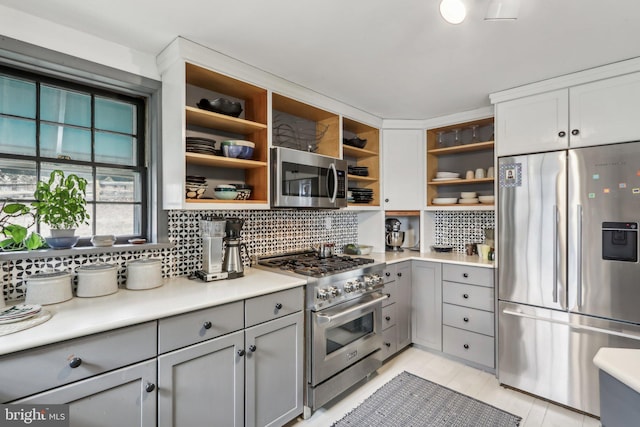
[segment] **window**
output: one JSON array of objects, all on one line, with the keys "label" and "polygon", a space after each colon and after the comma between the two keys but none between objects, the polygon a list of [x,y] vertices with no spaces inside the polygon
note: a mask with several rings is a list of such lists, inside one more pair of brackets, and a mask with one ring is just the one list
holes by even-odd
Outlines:
[{"label": "window", "polygon": [[[66,174],[74,173],[88,180],[87,201],[91,224],[78,229],[77,233],[86,238],[96,234],[115,234],[121,239],[136,236],[147,236],[147,191],[148,173],[145,160],[145,99],[8,68],[0,67],[0,199],[12,199],[27,203],[32,201],[37,179],[47,179],[53,169],[62,169]],[[36,224],[37,230],[45,236],[49,231],[46,224]]]}]

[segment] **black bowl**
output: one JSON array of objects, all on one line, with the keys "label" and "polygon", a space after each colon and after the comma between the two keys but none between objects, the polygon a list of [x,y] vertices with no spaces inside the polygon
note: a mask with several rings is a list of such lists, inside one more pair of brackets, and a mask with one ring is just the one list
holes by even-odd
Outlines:
[{"label": "black bowl", "polygon": [[362,139],[358,137],[348,139],[346,138],[343,139],[343,143],[347,145],[352,146],[357,148],[361,148],[361,149],[365,147],[367,143],[367,139]]},{"label": "black bowl", "polygon": [[235,117],[239,116],[243,110],[240,102],[232,101],[228,99],[224,98],[217,98],[213,100],[210,100],[203,98],[196,104],[199,108],[210,111]]}]

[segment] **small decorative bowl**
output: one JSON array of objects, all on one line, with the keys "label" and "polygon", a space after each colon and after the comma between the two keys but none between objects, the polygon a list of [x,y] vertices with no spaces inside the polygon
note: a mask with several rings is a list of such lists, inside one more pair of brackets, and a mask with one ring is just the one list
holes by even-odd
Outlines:
[{"label": "small decorative bowl", "polygon": [[228,140],[226,141],[222,141],[221,146],[223,156],[231,158],[248,159],[252,158],[255,145],[252,141],[236,140]]},{"label": "small decorative bowl", "polygon": [[351,139],[344,138],[342,142],[346,145],[352,146],[357,148],[361,148],[361,149],[365,147],[367,143],[367,139],[362,139],[356,136],[357,137],[349,138]]},{"label": "small decorative bowl", "polygon": [[214,195],[216,199],[225,200],[233,200],[237,198],[238,192],[235,186],[229,185],[217,185],[214,190]]},{"label": "small decorative bowl", "polygon": [[46,243],[53,249],[69,249],[75,246],[79,240],[80,236],[72,236],[68,237],[45,237]]},{"label": "small decorative bowl", "polygon": [[224,98],[217,98],[213,100],[209,100],[203,97],[197,104],[199,108],[210,111],[235,117],[239,116],[243,110],[240,102],[232,101],[228,99]]},{"label": "small decorative bowl", "polygon": [[93,246],[98,247],[106,247],[113,246],[116,241],[116,239],[115,235],[95,235],[91,238],[91,242]]}]

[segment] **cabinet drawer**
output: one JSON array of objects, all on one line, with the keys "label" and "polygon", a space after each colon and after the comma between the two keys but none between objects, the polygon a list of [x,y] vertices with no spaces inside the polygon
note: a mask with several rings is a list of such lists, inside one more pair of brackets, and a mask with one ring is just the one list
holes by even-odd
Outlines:
[{"label": "cabinet drawer", "polygon": [[494,289],[480,286],[468,285],[452,282],[443,282],[443,302],[494,312]]},{"label": "cabinet drawer", "polygon": [[5,402],[89,377],[127,365],[155,357],[157,349],[157,332],[156,321],[146,323],[58,343],[12,354],[0,358],[0,384],[6,385],[0,388],[0,402]]},{"label": "cabinet drawer", "polygon": [[397,283],[395,282],[390,282],[385,284],[382,290],[382,292],[390,296],[386,299],[382,302],[383,306],[384,307],[390,305],[396,302],[397,292]]},{"label": "cabinet drawer", "polygon": [[494,287],[493,282],[494,270],[490,268],[476,267],[472,267],[463,265],[447,264],[443,264],[442,276],[443,280],[489,287]]},{"label": "cabinet drawer", "polygon": [[443,326],[443,352],[486,366],[492,368],[494,367],[494,338],[479,334],[447,326]]},{"label": "cabinet drawer", "polygon": [[396,324],[396,310],[397,304],[391,304],[393,305],[386,306],[382,308],[382,329],[384,330]]},{"label": "cabinet drawer", "polygon": [[386,266],[383,273],[383,281],[385,284],[396,280],[396,267],[395,263],[390,265],[386,265]]},{"label": "cabinet drawer", "polygon": [[163,353],[230,333],[244,328],[244,304],[242,300],[237,302],[196,311],[159,320],[158,329],[158,352]]},{"label": "cabinet drawer", "polygon": [[383,360],[391,356],[397,352],[397,327],[398,326],[394,325],[384,330],[382,334],[383,338],[382,351],[382,356]]},{"label": "cabinet drawer", "polygon": [[287,290],[265,295],[246,300],[245,305],[245,327],[249,327],[257,324],[277,318],[299,311],[303,309],[303,287],[299,287]]},{"label": "cabinet drawer", "polygon": [[491,336],[494,336],[494,314],[491,312],[444,303],[443,306],[443,323],[447,325],[466,330]]}]

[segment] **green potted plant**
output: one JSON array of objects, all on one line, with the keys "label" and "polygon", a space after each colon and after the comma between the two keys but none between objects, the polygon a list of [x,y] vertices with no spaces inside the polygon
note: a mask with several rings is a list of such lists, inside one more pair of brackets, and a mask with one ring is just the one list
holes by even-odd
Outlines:
[{"label": "green potted plant", "polygon": [[[31,250],[42,248],[45,244],[44,239],[36,232],[29,232],[28,228],[32,226],[35,222],[35,217],[30,207],[24,204],[7,200],[3,200],[0,210],[0,234],[4,235],[4,239],[0,240],[0,250],[5,251]],[[27,225],[16,224],[15,220],[25,216]]]},{"label": "green potted plant", "polygon": [[37,218],[51,228],[51,237],[44,237],[48,244],[53,248],[59,249],[73,247],[80,237],[75,236],[75,229],[83,224],[88,224],[89,215],[86,208],[86,192],[87,180],[74,174],[65,175],[62,170],[53,170],[48,180],[38,182],[33,196],[36,200],[33,204]]}]

